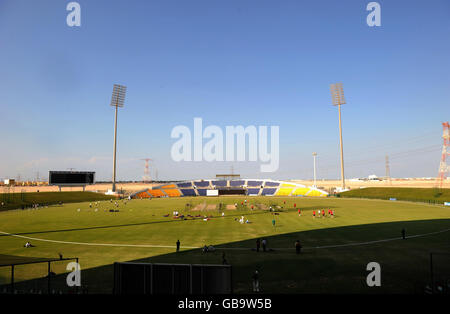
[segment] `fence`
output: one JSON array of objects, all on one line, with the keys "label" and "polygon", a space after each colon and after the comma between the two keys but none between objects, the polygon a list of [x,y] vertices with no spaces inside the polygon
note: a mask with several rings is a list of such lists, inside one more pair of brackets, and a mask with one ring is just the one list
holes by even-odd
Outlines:
[{"label": "fence", "polygon": [[166,264],[134,263],[114,263],[114,293],[117,294],[228,294],[232,293],[232,269],[230,265],[207,265],[185,264]]},{"label": "fence", "polygon": [[63,274],[68,273],[66,268],[69,261],[74,261],[78,263],[78,258],[61,258],[57,259],[46,259],[5,264],[0,264],[0,293],[19,294],[40,294],[69,293],[76,292],[77,288],[69,288],[66,282],[66,278]]}]

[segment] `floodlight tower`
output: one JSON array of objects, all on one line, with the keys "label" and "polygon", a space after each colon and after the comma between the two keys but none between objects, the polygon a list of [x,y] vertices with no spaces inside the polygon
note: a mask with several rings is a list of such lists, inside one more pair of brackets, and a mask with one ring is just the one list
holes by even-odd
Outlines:
[{"label": "floodlight tower", "polygon": [[312,153],[313,157],[314,173],[314,181],[313,186],[316,187],[316,161],[317,153],[315,152]]},{"label": "floodlight tower", "polygon": [[110,105],[115,107],[115,117],[114,138],[113,161],[113,167],[112,188],[112,192],[115,192],[116,188],[116,157],[117,135],[117,124],[118,108],[124,106],[124,103],[126,91],[126,86],[115,84],[114,84],[112,96]]},{"label": "floodlight tower", "polygon": [[341,105],[346,103],[344,96],[343,88],[342,83],[338,83],[334,84],[331,84],[330,87],[332,98],[332,102],[334,106],[338,106],[339,118],[339,122],[340,144],[340,153],[341,169],[342,189],[345,189],[344,163],[343,156],[343,146],[342,133],[341,110]]}]

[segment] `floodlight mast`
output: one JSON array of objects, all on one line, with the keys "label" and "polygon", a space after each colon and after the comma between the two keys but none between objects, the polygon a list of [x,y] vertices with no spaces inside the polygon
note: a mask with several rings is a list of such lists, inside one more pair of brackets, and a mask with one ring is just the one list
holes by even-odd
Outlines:
[{"label": "floodlight mast", "polygon": [[110,105],[115,107],[115,117],[114,138],[113,161],[113,167],[112,188],[112,192],[116,192],[116,159],[117,137],[117,126],[118,108],[124,106],[124,103],[126,91],[126,86],[115,84],[114,84],[112,96]]},{"label": "floodlight mast", "polygon": [[343,88],[342,83],[338,83],[334,84],[331,84],[330,87],[332,98],[332,102],[334,106],[338,106],[339,118],[339,123],[340,145],[340,153],[341,169],[342,189],[345,189],[344,163],[343,156],[343,144],[342,133],[341,110],[341,105],[346,103],[344,96]]}]

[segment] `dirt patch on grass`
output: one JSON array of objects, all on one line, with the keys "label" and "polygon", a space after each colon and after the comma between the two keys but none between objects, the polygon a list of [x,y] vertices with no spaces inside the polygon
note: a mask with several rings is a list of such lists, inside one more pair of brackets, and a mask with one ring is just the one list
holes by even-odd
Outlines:
[{"label": "dirt patch on grass", "polygon": [[191,209],[194,211],[201,211],[205,210],[207,206],[206,203],[202,203],[197,205],[193,208]]},{"label": "dirt patch on grass", "polygon": [[236,210],[236,206],[234,205],[226,205],[226,209],[229,210]]},{"label": "dirt patch on grass", "polygon": [[207,205],[206,209],[209,210],[216,210],[216,204],[211,204]]},{"label": "dirt patch on grass", "polygon": [[268,206],[264,204],[256,204],[256,207],[257,209],[266,210],[268,209]]}]

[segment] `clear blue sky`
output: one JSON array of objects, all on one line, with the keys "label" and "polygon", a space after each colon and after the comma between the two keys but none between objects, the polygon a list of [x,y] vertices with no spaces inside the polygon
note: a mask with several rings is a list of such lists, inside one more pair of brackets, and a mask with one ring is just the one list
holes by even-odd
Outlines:
[{"label": "clear blue sky", "polygon": [[[39,170],[41,178],[47,176],[47,171],[71,168],[97,171],[97,180],[109,180],[112,172],[113,109],[109,104],[113,83],[128,85],[125,108],[119,111],[118,178],[134,180],[142,178],[144,162],[140,158],[150,157],[155,159],[159,179],[175,179],[211,177],[220,172],[229,172],[231,166],[245,177],[312,178],[312,151],[318,152],[318,177],[339,178],[338,110],[331,105],[329,83],[343,82],[348,104],[342,106],[346,178],[374,175],[384,176],[384,155],[391,156],[391,176],[396,177],[436,176],[440,158],[441,122],[450,120],[450,0],[414,1],[381,1],[381,27],[368,27],[366,21],[368,0],[324,1],[225,0],[145,1],[78,0],[81,7],[81,27],[67,27],[66,0],[0,0],[0,117],[1,133],[0,177],[34,178]],[[257,162],[172,162],[169,149],[176,140],[170,138],[171,129],[179,124],[193,127],[193,117],[202,117],[204,125],[280,125],[280,169],[274,174],[260,173]]]}]

